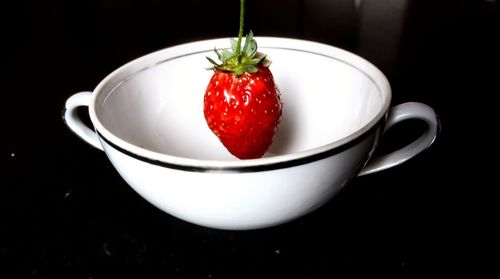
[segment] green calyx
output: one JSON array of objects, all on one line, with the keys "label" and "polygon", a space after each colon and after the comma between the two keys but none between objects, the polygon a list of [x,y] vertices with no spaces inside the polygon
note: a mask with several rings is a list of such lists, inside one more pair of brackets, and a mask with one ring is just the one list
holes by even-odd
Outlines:
[{"label": "green calyx", "polygon": [[246,36],[244,45],[241,49],[240,40],[231,39],[231,50],[227,49],[223,49],[220,51],[213,49],[221,63],[219,64],[209,57],[207,57],[208,61],[214,66],[209,69],[214,70],[218,70],[226,72],[232,72],[237,77],[241,76],[244,72],[253,73],[258,72],[258,65],[269,66],[269,62],[264,54],[257,52],[257,43],[253,36],[252,30]]},{"label": "green calyx", "polygon": [[241,44],[243,33],[244,22],[245,0],[240,0],[240,17],[238,39],[239,40],[231,39],[231,50],[223,49],[220,51],[214,48],[214,52],[218,55],[218,59],[223,63],[219,64],[207,56],[208,61],[214,66],[208,69],[211,70],[218,70],[226,72],[232,72],[237,77],[242,76],[244,72],[253,73],[258,71],[258,65],[269,66],[270,63],[263,54],[257,52],[257,43],[253,37],[252,30],[247,34],[243,48],[241,48]]}]

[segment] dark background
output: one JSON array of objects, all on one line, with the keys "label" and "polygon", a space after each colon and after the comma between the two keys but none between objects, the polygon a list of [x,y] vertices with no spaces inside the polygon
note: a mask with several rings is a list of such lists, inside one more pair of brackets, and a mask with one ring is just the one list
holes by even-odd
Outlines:
[{"label": "dark background", "polygon": [[[238,1],[177,1],[133,0],[70,1],[43,0],[39,1],[10,1],[1,8],[1,118],[3,131],[1,136],[0,239],[0,278],[242,278],[372,278],[376,276],[408,278],[486,273],[487,268],[498,267],[498,260],[487,256],[494,243],[489,242],[487,225],[498,221],[498,214],[487,217],[494,207],[494,197],[486,189],[496,187],[486,176],[494,170],[485,163],[486,158],[496,161],[498,146],[494,133],[497,129],[494,95],[499,93],[498,49],[499,23],[497,0],[484,1],[324,0],[278,1],[248,0],[246,23],[257,35],[292,37],[324,42],[357,53],[375,64],[388,76],[393,88],[393,104],[409,101],[423,102],[433,107],[440,116],[443,129],[435,144],[428,150],[405,164],[383,172],[356,179],[329,203],[301,219],[273,228],[250,231],[220,231],[192,225],[159,211],[131,190],[112,167],[103,153],[90,147],[75,136],[63,125],[61,113],[65,100],[76,92],[93,89],[107,74],[132,59],[169,46],[201,39],[236,36],[238,28]],[[381,150],[394,149],[418,135],[422,129],[420,123],[409,123],[404,127],[397,127],[386,136]]]}]

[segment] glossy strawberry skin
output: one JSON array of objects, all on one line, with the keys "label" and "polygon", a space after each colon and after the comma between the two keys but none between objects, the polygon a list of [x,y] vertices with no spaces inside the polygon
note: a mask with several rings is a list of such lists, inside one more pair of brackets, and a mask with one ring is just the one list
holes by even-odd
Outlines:
[{"label": "glossy strawberry skin", "polygon": [[246,72],[237,78],[232,72],[215,71],[207,87],[204,98],[204,113],[208,126],[220,140],[229,152],[240,159],[253,159],[262,157],[272,142],[282,115],[282,104],[280,98],[280,94],[273,77],[268,67],[258,66],[259,70],[254,73]]}]

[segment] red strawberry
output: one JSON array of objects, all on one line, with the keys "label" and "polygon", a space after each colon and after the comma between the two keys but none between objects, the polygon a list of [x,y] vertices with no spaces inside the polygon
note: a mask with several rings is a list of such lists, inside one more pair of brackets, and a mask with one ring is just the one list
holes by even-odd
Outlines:
[{"label": "red strawberry", "polygon": [[250,159],[262,157],[271,144],[282,115],[282,106],[278,89],[268,67],[270,63],[263,54],[257,52],[257,44],[251,31],[247,35],[243,48],[241,48],[243,29],[244,0],[240,0],[240,27],[238,40],[231,39],[231,51],[224,48],[221,52],[214,50],[222,63],[218,64],[213,59],[207,58],[213,65],[214,73],[207,87],[204,98],[204,113],[208,126],[220,140],[230,153],[241,159]]},{"label": "red strawberry", "polygon": [[258,71],[254,73],[245,72],[239,78],[233,73],[216,70],[207,88],[204,99],[204,114],[209,127],[231,153],[241,159],[261,158],[271,144],[282,114],[282,105],[280,101],[279,92],[269,68],[264,66],[257,66]]}]

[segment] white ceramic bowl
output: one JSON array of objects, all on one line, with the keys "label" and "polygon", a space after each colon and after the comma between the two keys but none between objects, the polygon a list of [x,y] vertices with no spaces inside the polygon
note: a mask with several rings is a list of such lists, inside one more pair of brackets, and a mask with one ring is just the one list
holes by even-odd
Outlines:
[{"label": "white ceramic bowl", "polygon": [[[104,151],[121,176],[136,192],[163,211],[193,223],[209,227],[225,229],[251,229],[273,226],[301,216],[317,208],[326,202],[353,177],[387,168],[401,163],[427,148],[433,141],[437,133],[438,123],[435,113],[430,107],[420,103],[406,103],[390,109],[391,89],[386,77],[369,62],[349,52],[327,45],[295,39],[263,37],[257,39],[260,51],[267,54],[273,62],[271,69],[281,93],[284,106],[282,121],[269,152],[261,159],[239,160],[230,155],[207,127],[203,114],[203,95],[212,72],[205,69],[208,64],[204,56],[212,56],[214,47],[230,47],[228,38],[195,42],[164,49],[139,58],[119,68],[104,79],[93,92],[79,92],[67,100],[64,115],[65,121],[69,128],[89,144]],[[396,123],[409,118],[424,120],[428,127],[425,133],[408,146],[385,156],[368,161],[383,131]],[[94,129],[88,128],[77,115],[76,108],[87,105]]]}]

